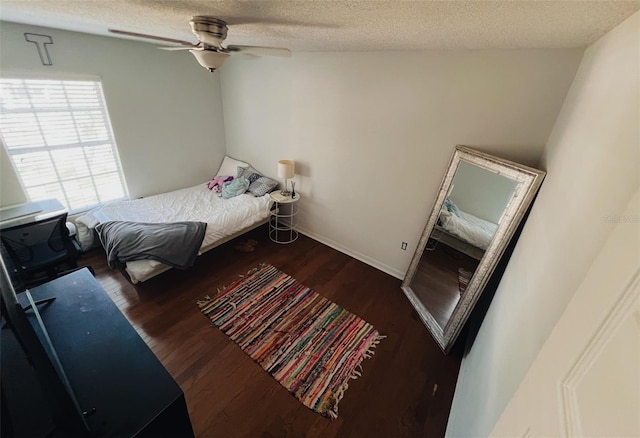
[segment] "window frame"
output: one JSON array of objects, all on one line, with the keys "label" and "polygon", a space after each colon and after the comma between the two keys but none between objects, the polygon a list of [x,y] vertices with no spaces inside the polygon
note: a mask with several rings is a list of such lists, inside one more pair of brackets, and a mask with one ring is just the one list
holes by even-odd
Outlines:
[{"label": "window frame", "polygon": [[[104,90],[104,84],[101,77],[97,75],[73,74],[51,74],[43,75],[31,72],[19,71],[1,71],[0,79],[5,80],[73,82],[78,81],[95,83],[101,104],[100,110],[104,118],[107,135],[107,140],[97,142],[101,144],[109,144],[113,155],[116,169],[114,173],[118,176],[122,189],[123,195],[118,197],[73,209],[68,203],[68,196],[64,186],[65,179],[61,178],[56,169],[56,181],[60,184],[64,199],[60,200],[65,206],[69,213],[74,215],[83,213],[110,201],[129,199],[129,191],[121,160],[118,146],[109,111],[109,107]],[[52,146],[45,145],[31,148],[26,152],[27,147],[21,151],[12,151],[1,136],[0,141],[8,157],[17,179],[28,201],[33,202],[29,189],[26,185],[14,161],[14,155],[27,152],[46,151],[50,152],[59,149],[79,149],[86,158],[85,148],[91,146],[94,141],[81,141],[77,143]],[[95,176],[87,164],[88,176],[93,186],[93,191],[98,199],[100,199],[96,184]],[[31,114],[37,114],[39,111],[27,111]],[[55,169],[55,164],[51,157],[50,161]],[[68,111],[72,108],[65,108],[60,111]],[[72,178],[65,181],[72,181],[77,179]],[[1,111],[0,116],[5,113]]]}]

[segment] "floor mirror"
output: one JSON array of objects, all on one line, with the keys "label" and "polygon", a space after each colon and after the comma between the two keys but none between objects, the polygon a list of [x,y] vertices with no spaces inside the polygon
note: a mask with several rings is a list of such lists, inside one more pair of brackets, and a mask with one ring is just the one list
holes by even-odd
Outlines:
[{"label": "floor mirror", "polygon": [[456,146],[433,207],[402,285],[402,289],[421,319],[445,354],[450,350],[477,302],[494,270],[536,194],[546,173],[542,171],[483,153],[465,146]]}]

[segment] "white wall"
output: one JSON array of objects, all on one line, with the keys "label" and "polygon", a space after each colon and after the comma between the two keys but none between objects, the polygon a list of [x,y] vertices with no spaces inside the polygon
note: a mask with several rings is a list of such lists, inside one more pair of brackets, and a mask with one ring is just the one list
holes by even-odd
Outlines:
[{"label": "white wall", "polygon": [[640,437],[640,338],[640,216],[640,191],[637,191],[614,227],[542,348],[490,435],[500,437],[519,437],[527,429],[530,437]]},{"label": "white wall", "polygon": [[[224,128],[218,75],[212,75],[198,65],[190,53],[160,51],[156,45],[11,23],[2,22],[0,28],[0,75],[25,74],[39,77],[72,77],[76,75],[95,75],[100,76],[130,196],[134,198],[194,185],[210,179],[217,169],[225,152]],[[42,66],[34,44],[25,41],[24,32],[45,34],[53,37],[54,44],[48,46],[53,62],[53,66]],[[23,196],[6,196],[5,187],[21,188],[12,171],[6,172],[6,154],[2,154],[2,205],[7,205]]]},{"label": "white wall", "polygon": [[451,437],[488,435],[507,404],[613,229],[616,218],[623,214],[625,207],[640,184],[640,140],[639,131],[640,109],[640,51],[640,13],[637,13],[588,48],[545,149],[543,164],[548,173],[499,287],[474,343],[463,361],[446,434]]},{"label": "white wall", "polygon": [[[577,50],[412,51],[403,52],[295,53],[291,59],[235,56],[221,69],[221,78],[227,148],[229,155],[249,162],[262,171],[275,177],[277,159],[296,160],[296,189],[302,193],[300,225],[305,233],[398,277],[403,277],[425,223],[455,145],[464,144],[529,165],[537,163],[583,53]],[[407,251],[401,251],[401,241],[410,242]]]}]

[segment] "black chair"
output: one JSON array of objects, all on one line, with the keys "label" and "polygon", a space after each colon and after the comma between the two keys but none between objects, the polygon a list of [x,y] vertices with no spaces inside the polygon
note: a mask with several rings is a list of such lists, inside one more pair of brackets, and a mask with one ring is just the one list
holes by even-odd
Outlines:
[{"label": "black chair", "polygon": [[0,230],[0,236],[3,252],[8,255],[5,259],[10,274],[14,279],[20,289],[34,286],[55,278],[64,271],[77,268],[77,262],[79,255],[79,247],[70,236],[66,225],[67,213],[53,217]]}]

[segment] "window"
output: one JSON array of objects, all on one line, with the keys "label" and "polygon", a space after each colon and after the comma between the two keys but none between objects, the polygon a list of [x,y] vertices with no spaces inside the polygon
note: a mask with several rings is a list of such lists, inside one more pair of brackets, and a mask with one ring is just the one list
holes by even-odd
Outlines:
[{"label": "window", "polygon": [[56,198],[72,212],[77,212],[107,201],[125,197],[125,186],[100,81],[10,79],[0,78],[0,136],[13,162],[19,177],[31,201]]}]

